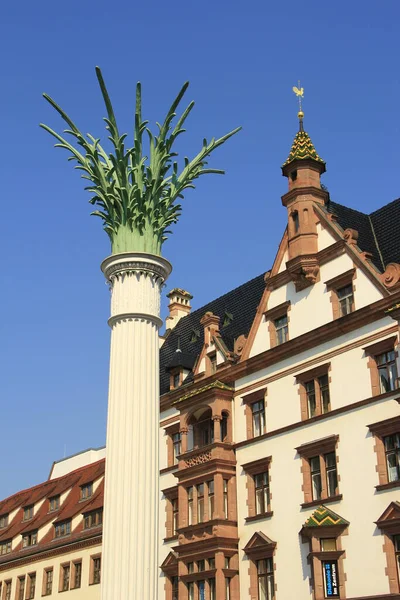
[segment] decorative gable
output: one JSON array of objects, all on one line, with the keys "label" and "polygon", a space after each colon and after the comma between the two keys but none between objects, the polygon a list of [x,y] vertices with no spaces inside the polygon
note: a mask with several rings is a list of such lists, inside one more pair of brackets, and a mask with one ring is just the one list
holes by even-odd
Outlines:
[{"label": "decorative gable", "polygon": [[160,567],[163,572],[167,574],[172,575],[176,574],[178,569],[178,563],[177,554],[173,551],[171,551],[168,555],[163,562]]},{"label": "decorative gable", "polygon": [[382,514],[376,522],[376,524],[379,528],[388,533],[398,533],[400,526],[400,503],[397,501],[392,501]]},{"label": "decorative gable", "polygon": [[254,560],[260,558],[264,558],[272,556],[277,544],[262,532],[260,531],[255,533],[254,533],[246,545],[243,549],[247,556],[251,557]]},{"label": "decorative gable", "polygon": [[325,506],[319,506],[305,522],[301,531],[302,534],[308,537],[318,537],[322,535],[331,535],[333,538],[339,535],[349,526],[349,522],[336,513]]}]

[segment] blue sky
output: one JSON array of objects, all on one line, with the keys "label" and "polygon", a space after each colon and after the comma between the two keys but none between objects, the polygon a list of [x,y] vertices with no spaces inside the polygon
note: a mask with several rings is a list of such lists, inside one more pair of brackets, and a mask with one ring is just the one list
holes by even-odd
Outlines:
[{"label": "blue sky", "polygon": [[219,136],[240,124],[244,129],[213,155],[210,165],[226,169],[226,176],[208,176],[198,181],[197,190],[187,192],[182,217],[162,252],[175,266],[167,287],[184,287],[194,295],[193,306],[198,307],[269,268],[286,222],[280,198],[287,188],[279,167],[287,156],[297,128],[297,105],[291,89],[300,77],[305,89],[305,127],[328,167],[324,179],[333,200],[369,212],[399,196],[399,107],[398,28],[400,13],[398,0],[337,2],[208,1],[93,2],[72,0],[65,2],[21,0],[3,5],[0,29],[2,137],[0,142],[2,227],[0,242],[2,259],[1,330],[1,445],[3,454],[0,498],[46,479],[53,460],[105,442],[109,341],[108,327],[109,295],[98,265],[110,250],[99,220],[89,217],[88,193],[62,150],[54,150],[52,138],[37,126],[42,121],[61,131],[62,122],[40,95],[47,91],[84,130],[104,139],[104,110],[93,67],[100,64],[113,100],[121,130],[132,132],[135,83],[140,79],[143,87],[143,114],[153,122],[160,120],[185,79],[191,81],[187,99],[197,102],[178,149],[190,156],[198,152],[203,137]]}]

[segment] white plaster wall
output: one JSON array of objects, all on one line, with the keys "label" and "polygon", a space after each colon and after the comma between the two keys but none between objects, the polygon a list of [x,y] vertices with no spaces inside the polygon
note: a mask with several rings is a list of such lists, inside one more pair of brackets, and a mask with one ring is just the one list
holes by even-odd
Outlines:
[{"label": "white plaster wall", "polygon": [[354,280],[355,292],[355,305],[356,309],[366,306],[373,302],[380,300],[383,296],[379,290],[370,280],[364,273],[361,269],[357,269],[356,279]]},{"label": "white plaster wall", "polygon": [[[361,347],[372,342],[362,341],[374,332],[382,332],[382,339],[394,334],[384,333],[388,327],[393,326],[393,320],[388,317],[377,322],[365,326],[360,329],[324,343],[314,348],[282,361],[243,378],[237,381],[235,387],[237,392],[249,385],[263,380],[268,377],[274,377],[282,373],[282,378],[259,385],[267,388],[267,407],[266,412],[267,432],[300,421],[300,397],[298,393],[298,386],[295,382],[295,375],[318,365],[306,366],[305,362],[318,357],[320,364],[331,362],[331,369],[329,374],[331,379],[330,386],[332,409],[357,402],[371,396],[370,372],[367,366],[367,360]],[[242,398],[239,394],[235,399],[235,410],[237,417],[235,421],[235,441],[239,442],[246,438],[246,428]],[[360,346],[346,351],[346,345],[359,341]],[[297,369],[291,374],[285,374],[284,371],[292,367]],[[332,357],[326,355],[333,351],[337,351],[336,355]]]},{"label": "white plaster wall", "polygon": [[320,222],[318,223],[317,223],[318,245],[318,251],[320,251],[327,247],[331,246],[336,241],[329,231],[322,226]]},{"label": "white plaster wall", "polygon": [[82,549],[78,551],[68,552],[59,556],[43,560],[38,560],[29,564],[0,572],[0,581],[4,581],[12,579],[12,598],[16,598],[17,581],[17,577],[25,575],[27,581],[29,573],[36,572],[36,587],[35,598],[42,598],[43,573],[46,568],[54,567],[53,580],[53,590],[51,595],[45,597],[49,599],[59,597],[60,565],[70,561],[75,561],[82,560],[82,577],[81,588],[62,593],[63,598],[69,598],[70,596],[75,600],[100,600],[100,585],[89,585],[90,557],[101,553],[101,544],[90,548]]},{"label": "white plaster wall", "polygon": [[[296,600],[310,600],[309,581],[310,572],[306,557],[309,551],[308,544],[302,544],[298,533],[306,520],[315,509],[302,510],[300,504],[304,501],[302,487],[301,461],[295,450],[299,445],[335,434],[339,434],[338,456],[339,490],[343,497],[341,501],[328,506],[350,522],[349,535],[342,537],[343,548],[346,552],[345,570],[347,574],[346,591],[348,597],[389,593],[389,584],[385,574],[386,560],[382,550],[383,538],[374,524],[391,501],[397,499],[398,494],[395,490],[376,494],[375,487],[378,483],[373,439],[365,425],[398,415],[399,409],[396,400],[387,400],[314,424],[237,449],[239,548],[243,548],[255,531],[261,531],[278,543],[275,559],[276,569],[277,597],[284,599],[293,597],[294,583],[296,591]],[[244,520],[247,515],[247,501],[246,478],[240,465],[266,456],[272,456],[271,471],[271,508],[274,514],[270,519],[246,524]],[[241,551],[240,572],[241,597],[248,598],[249,581],[247,560]]]},{"label": "white plaster wall", "polygon": [[105,447],[94,449],[89,449],[80,453],[61,460],[54,463],[50,474],[49,479],[54,479],[62,476],[79,468],[93,463],[105,458],[106,452]]}]

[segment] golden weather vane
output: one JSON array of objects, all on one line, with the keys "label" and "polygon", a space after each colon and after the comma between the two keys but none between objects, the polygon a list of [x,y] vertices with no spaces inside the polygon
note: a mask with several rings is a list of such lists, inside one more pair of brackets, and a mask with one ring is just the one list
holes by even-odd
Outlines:
[{"label": "golden weather vane", "polygon": [[300,86],[300,81],[298,81],[298,87],[294,86],[293,87],[292,89],[295,94],[298,98],[299,104],[299,109],[298,116],[300,123],[300,130],[302,130],[303,126],[303,120],[304,114],[302,108],[302,100],[304,97],[304,88]]}]

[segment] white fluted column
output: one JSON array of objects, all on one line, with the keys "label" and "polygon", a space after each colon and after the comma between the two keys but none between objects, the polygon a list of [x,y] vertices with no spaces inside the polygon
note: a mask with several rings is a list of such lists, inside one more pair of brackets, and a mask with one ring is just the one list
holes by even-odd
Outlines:
[{"label": "white fluted column", "polygon": [[102,600],[157,600],[158,567],[159,447],[159,348],[158,331],[161,324],[160,315],[160,294],[162,285],[172,270],[170,263],[161,257],[143,253],[122,253],[108,257],[102,262],[101,268],[111,287],[111,315],[109,322],[111,329],[111,343],[106,458],[102,567]]}]

